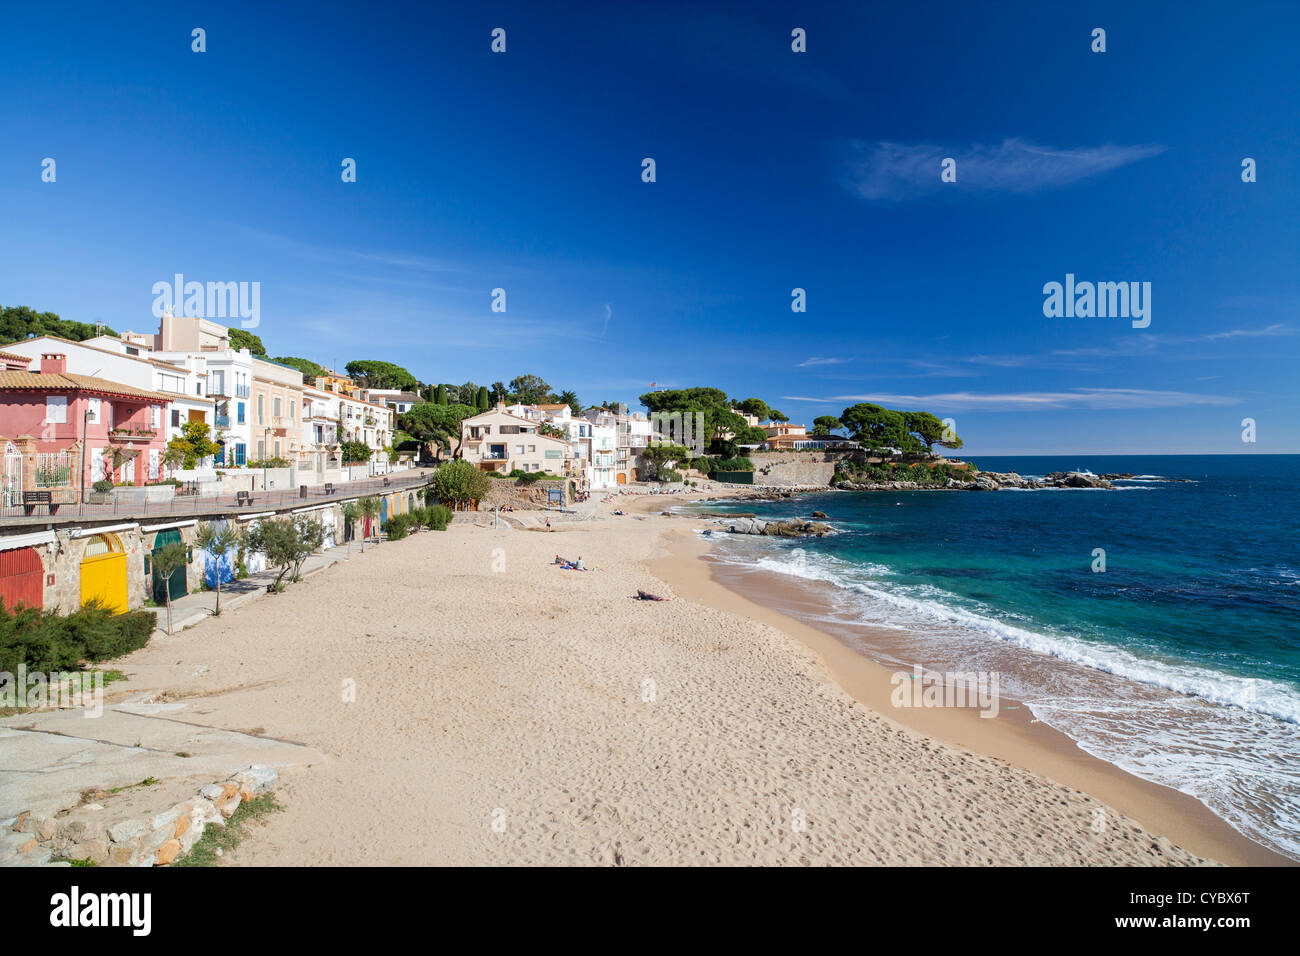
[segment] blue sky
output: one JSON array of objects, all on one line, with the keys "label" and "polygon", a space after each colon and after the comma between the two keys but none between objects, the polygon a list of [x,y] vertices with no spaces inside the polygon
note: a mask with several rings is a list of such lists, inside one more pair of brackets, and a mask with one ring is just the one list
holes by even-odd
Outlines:
[{"label": "blue sky", "polygon": [[[143,332],[154,327],[152,285],[181,271],[189,280],[261,282],[261,335],[269,351],[333,364],[371,357],[402,363],[423,380],[489,383],[529,371],[590,401],[635,400],[649,385],[714,385],[737,397],[760,396],[802,422],[865,399],[954,417],[970,453],[1300,452],[1296,372],[1300,349],[1300,5],[1292,3],[1030,4],[387,4],[14,5],[0,39],[0,213],[0,300]],[[1123,318],[1045,318],[1042,287],[1070,273],[1082,280],[1151,282],[1151,327],[1139,331]],[[939,158],[957,158],[958,183],[939,183]],[[207,53],[191,53],[191,28],[207,30]],[[792,28],[806,29],[808,53],[790,51]],[[507,53],[489,51],[493,27],[506,29]],[[357,183],[341,182],[342,158],[357,159]],[[507,313],[490,312],[492,288],[506,289]],[[1242,158],[1257,160],[1258,182],[1241,182]],[[57,182],[41,183],[42,158],[57,160]],[[793,288],[807,290],[807,313],[791,313]],[[641,182],[642,158],[656,159],[657,182]],[[1106,29],[1107,52],[1090,52],[1094,27]],[[1240,441],[1245,417],[1257,421],[1257,444]]]}]

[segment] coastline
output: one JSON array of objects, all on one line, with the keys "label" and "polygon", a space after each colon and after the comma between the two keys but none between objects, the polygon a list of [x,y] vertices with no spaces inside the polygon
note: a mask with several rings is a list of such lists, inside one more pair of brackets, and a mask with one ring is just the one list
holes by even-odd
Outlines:
[{"label": "coastline", "polygon": [[[582,516],[564,515],[547,534],[533,512],[520,524],[465,514],[447,529],[367,548],[294,585],[150,644],[116,663],[129,677],[110,686],[107,705],[163,705],[151,720],[297,742],[321,755],[305,766],[285,767],[278,796],[286,811],[269,816],[219,865],[943,865],[1130,866],[1284,862],[1239,835],[1199,804],[1061,745],[1061,756],[1036,743],[1039,730],[958,711],[891,711],[886,673],[834,638],[733,592],[713,580],[693,518],[657,514],[686,496],[617,497]],[[591,572],[564,571],[553,563],[555,554],[584,558]],[[663,593],[664,603],[635,601],[638,588]],[[383,614],[395,602],[419,613]]]},{"label": "coastline", "polygon": [[1091,796],[1196,855],[1234,866],[1294,866],[1298,863],[1244,836],[1194,797],[1138,777],[1079,748],[1069,736],[1032,718],[1027,708],[1005,710],[993,719],[981,718],[974,710],[958,708],[897,708],[890,703],[892,671],[861,654],[831,632],[792,616],[802,601],[810,600],[809,581],[801,588],[775,574],[753,573],[750,588],[721,578],[717,564],[706,560],[710,545],[689,532],[672,531],[667,555],[651,563],[651,571],[686,599],[768,624],[814,652],[833,681],[846,693],[884,719],[945,742],[1006,763]]}]

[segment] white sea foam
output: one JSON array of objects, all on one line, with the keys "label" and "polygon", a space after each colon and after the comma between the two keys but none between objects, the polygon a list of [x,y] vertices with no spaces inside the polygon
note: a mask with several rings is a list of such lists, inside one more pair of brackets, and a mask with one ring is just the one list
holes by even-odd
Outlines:
[{"label": "white sea foam", "polygon": [[[1070,676],[1022,666],[1004,680],[1004,692],[1028,706],[1037,718],[1073,737],[1085,751],[1135,774],[1191,794],[1245,834],[1300,859],[1300,833],[1286,822],[1300,820],[1300,694],[1276,681],[1245,678],[1193,663],[1143,656],[1113,644],[1045,631],[1018,615],[994,612],[933,586],[901,585],[882,564],[858,565],[803,548],[774,550],[770,542],[747,542],[736,556],[737,564],[835,585],[844,598],[840,611],[861,622],[896,628],[920,641],[915,653],[934,657],[912,663],[938,664],[941,657],[953,666],[1006,671],[1006,653],[1016,654],[1023,664],[1042,654],[1088,669]],[[1118,683],[1102,675],[1114,675],[1134,683]],[[826,621],[845,619],[828,610]],[[1091,671],[1096,679],[1079,678]]]}]

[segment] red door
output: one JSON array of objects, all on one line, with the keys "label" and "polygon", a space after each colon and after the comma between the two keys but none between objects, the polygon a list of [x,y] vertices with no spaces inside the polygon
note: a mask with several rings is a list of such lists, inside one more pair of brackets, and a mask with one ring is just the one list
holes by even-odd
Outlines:
[{"label": "red door", "polygon": [[43,608],[43,585],[44,569],[39,556],[32,547],[0,550],[0,597],[6,610],[11,610],[20,603],[35,608]]}]

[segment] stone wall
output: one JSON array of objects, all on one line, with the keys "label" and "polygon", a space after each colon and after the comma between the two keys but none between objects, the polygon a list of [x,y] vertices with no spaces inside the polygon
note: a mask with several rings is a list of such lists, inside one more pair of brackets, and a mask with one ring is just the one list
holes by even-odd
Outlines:
[{"label": "stone wall", "polygon": [[548,490],[555,488],[561,489],[562,494],[562,506],[572,505],[571,486],[569,479],[539,480],[531,485],[520,485],[516,479],[490,479],[492,484],[487,497],[480,505],[480,510],[490,510],[498,506],[502,508],[513,507],[522,511],[548,507]]},{"label": "stone wall", "polygon": [[845,454],[837,452],[807,451],[765,452],[752,453],[747,456],[755,465],[754,484],[763,486],[798,487],[829,486],[836,464]]},{"label": "stone wall", "polygon": [[47,865],[57,857],[67,861],[84,861],[99,866],[148,866],[169,864],[194,847],[209,824],[222,826],[241,804],[272,791],[278,779],[277,771],[257,764],[225,780],[202,787],[192,798],[150,815],[118,817],[112,810],[111,794],[102,792],[88,794],[89,802],[54,816],[25,812],[10,820],[0,821],[0,866]]}]

